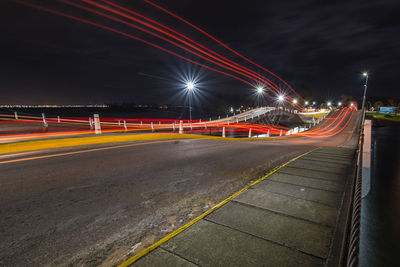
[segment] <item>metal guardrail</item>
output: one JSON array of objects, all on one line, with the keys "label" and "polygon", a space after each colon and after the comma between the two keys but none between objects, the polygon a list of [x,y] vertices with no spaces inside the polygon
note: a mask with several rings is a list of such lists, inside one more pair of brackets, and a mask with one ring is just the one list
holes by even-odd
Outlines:
[{"label": "metal guardrail", "polygon": [[356,174],[353,185],[352,200],[350,212],[351,212],[351,216],[348,222],[349,229],[348,234],[346,266],[351,267],[355,267],[359,265],[359,256],[360,238],[361,216],[362,187],[362,158],[363,154],[364,132],[364,114],[362,114],[362,117],[359,130],[360,135],[359,136],[358,146],[357,153],[357,157]]}]

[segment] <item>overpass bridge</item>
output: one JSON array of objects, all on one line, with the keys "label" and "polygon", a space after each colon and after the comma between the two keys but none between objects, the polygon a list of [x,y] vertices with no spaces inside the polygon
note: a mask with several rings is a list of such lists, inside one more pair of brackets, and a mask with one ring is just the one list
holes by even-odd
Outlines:
[{"label": "overpass bridge", "polygon": [[218,120],[211,121],[211,122],[220,123],[218,122],[227,123],[227,122],[234,123],[247,122],[263,124],[278,124],[282,122],[291,124],[298,123],[299,125],[307,122],[298,115],[297,111],[288,109],[281,107],[261,107],[250,110],[246,111],[242,113]]},{"label": "overpass bridge", "polygon": [[[99,126],[101,133],[136,132],[170,132],[193,133],[193,129],[197,133],[201,133],[200,129],[212,129],[221,132],[223,127],[228,131],[234,131],[236,125],[243,129],[239,124],[258,124],[259,126],[266,125],[265,130],[268,126],[279,130],[271,131],[271,135],[280,133],[279,124],[288,127],[303,125],[307,123],[293,111],[287,109],[272,107],[261,107],[223,118],[204,120],[198,120],[194,121],[169,119],[165,120],[157,119],[99,118]],[[41,116],[16,114],[0,114],[0,143],[14,142],[47,138],[59,138],[64,136],[85,135],[90,135],[96,132],[94,128],[94,120],[91,118],[65,118],[61,116],[53,117],[47,117],[45,113]],[[286,134],[286,128],[281,134]]]}]

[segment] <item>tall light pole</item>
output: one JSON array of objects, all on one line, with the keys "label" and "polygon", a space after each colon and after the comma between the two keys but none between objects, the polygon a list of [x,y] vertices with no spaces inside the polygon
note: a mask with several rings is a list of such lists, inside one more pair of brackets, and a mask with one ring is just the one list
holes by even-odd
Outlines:
[{"label": "tall light pole", "polygon": [[363,118],[362,121],[364,124],[365,114],[365,108],[366,96],[368,80],[368,74],[369,73],[365,72],[364,71],[363,76],[365,76],[364,91],[362,105]]},{"label": "tall light pole", "polygon": [[259,86],[255,89],[257,89],[257,92],[259,96],[258,97],[258,104],[259,108],[261,106],[261,102],[260,98],[262,98],[264,90],[263,87]]},{"label": "tall light pole", "polygon": [[192,82],[187,82],[186,85],[186,89],[188,90],[189,94],[189,108],[190,120],[190,124],[192,120],[191,110],[192,112],[191,104],[191,100],[193,91],[195,88],[195,84]]}]

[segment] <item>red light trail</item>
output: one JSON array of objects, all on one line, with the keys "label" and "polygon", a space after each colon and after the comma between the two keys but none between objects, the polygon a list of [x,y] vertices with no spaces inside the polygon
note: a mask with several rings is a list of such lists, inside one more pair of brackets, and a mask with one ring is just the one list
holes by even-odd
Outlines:
[{"label": "red light trail", "polygon": [[282,82],[301,99],[304,100],[288,83],[278,76],[269,70],[261,66],[249,59],[239,53],[220,41],[214,37],[210,34],[189,22],[181,17],[166,9],[148,0],[143,0],[147,3],[174,17],[197,30],[211,39],[215,41],[222,46],[241,58],[254,65],[271,74]]},{"label": "red light trail", "polygon": [[[288,104],[300,110],[304,107],[285,92],[273,81],[255,71],[228,58],[208,48],[202,44],[171,28],[134,10],[118,5],[107,0],[100,0],[103,4],[90,0],[81,0],[85,5],[68,0],[59,0],[58,2],[74,7],[124,25],[157,38],[171,45],[176,49],[180,49],[197,57],[207,62],[207,64],[193,60],[177,52],[129,33],[110,26],[40,5],[35,4],[22,0],[13,0],[14,2],[87,24],[115,33],[146,44],[196,65],[233,78],[253,87],[257,87],[253,84],[261,85],[276,96],[282,96],[283,100],[281,104],[286,108]],[[202,132],[219,131],[225,126],[227,131],[238,132],[244,132],[250,129],[256,133],[287,134],[289,129],[276,126],[241,123],[232,123],[220,121],[206,122],[192,121],[191,123],[184,121],[184,127],[191,130],[186,132]],[[142,119],[141,124],[133,123],[139,119],[119,119],[113,118],[109,120],[102,119],[102,125],[105,132],[169,130],[177,128],[176,120],[148,120]],[[354,113],[353,109],[345,108],[340,111],[336,111],[321,124],[315,128],[299,134],[305,136],[327,136],[336,130],[350,114],[350,119]],[[246,61],[270,74],[286,85],[295,95],[304,100],[293,89],[290,85],[274,73],[252,61],[218,40],[210,34],[170,11],[148,0],[143,1],[183,22],[216,42],[223,47]],[[79,124],[85,124],[82,130],[75,131],[81,126],[66,128],[64,134],[82,134],[90,132],[87,128],[88,120],[67,119],[63,118],[62,123]],[[40,117],[26,117],[27,121],[34,122],[41,121]],[[128,122],[122,130],[120,123],[117,124],[116,120]],[[274,98],[263,91],[264,96]],[[150,124],[142,125],[143,121],[152,123]],[[63,134],[60,132],[48,133],[49,134]],[[50,117],[49,122],[55,122]],[[21,136],[6,136],[18,138]],[[209,62],[214,66],[208,66]]]},{"label": "red light trail", "polygon": [[[211,63],[257,82],[260,83],[276,95],[283,93],[283,90],[273,82],[267,78],[250,69],[245,67],[226,58],[187,37],[168,27],[146,17],[136,12],[129,10],[130,15],[109,7],[90,0],[83,0],[84,3],[90,4],[107,11],[143,25],[151,29],[159,32],[183,44],[179,44],[174,41],[135,24],[130,23],[126,21],[79,4],[66,0],[59,1],[93,13],[98,15],[129,26],[156,37],[197,56]],[[175,52],[148,41],[130,34],[108,26],[49,8],[20,0],[13,0],[15,2],[38,9],[85,23],[110,31],[120,34],[127,37],[147,44],[192,63],[231,77],[250,85],[254,88],[254,85],[247,81],[234,75],[192,60]],[[290,95],[285,95],[284,100],[298,109],[302,108],[301,104],[292,103]],[[102,0],[102,1],[127,12],[129,11],[125,7],[119,6],[108,1]],[[144,19],[165,29],[173,33],[172,34],[140,19]],[[132,14],[141,17],[139,18],[131,16]],[[179,37],[182,37],[190,42],[188,42]],[[192,51],[193,49],[199,52]],[[270,97],[267,93],[266,96]],[[184,46],[190,47],[190,49]]]},{"label": "red light trail", "polygon": [[[85,2],[107,10],[116,14],[118,14],[152,28],[157,30],[196,49],[209,56],[215,59],[225,63],[231,66],[233,66],[228,63],[235,65],[234,68],[238,69],[243,70],[247,73],[251,72],[251,75],[260,80],[261,83],[265,86],[264,82],[273,87],[274,89],[279,91],[279,93],[284,94],[284,92],[274,83],[268,79],[264,77],[258,73],[248,68],[244,67],[237,63],[223,56],[208,48],[180,33],[156,21],[146,17],[134,11],[121,6],[106,0],[100,0],[108,4],[118,8],[124,11],[137,16],[146,20],[163,28],[168,30],[192,43],[204,49],[218,57],[218,58],[208,54],[201,50],[199,50],[186,42],[176,37],[158,29],[149,24],[137,19],[131,17],[126,14],[119,12],[108,7],[94,2],[90,0],[82,0]],[[220,60],[223,59],[224,61]]]},{"label": "red light trail", "polygon": [[[216,60],[210,59],[167,38],[138,26],[109,15],[81,5],[73,3],[67,0],[58,0],[61,2],[74,6],[110,19],[121,23],[147,33],[165,41],[178,47],[186,51],[212,63],[218,66],[229,70],[242,75],[246,77],[251,79],[255,79],[260,82],[265,86],[268,84],[271,89],[278,95],[279,93],[283,93],[282,90],[275,85],[270,81],[265,80],[261,78],[249,71],[244,68],[237,66],[210,54],[199,48],[169,33],[140,20],[108,7],[97,3],[90,0],[82,0],[85,2],[129,19],[142,24],[152,29],[162,33],[212,58]],[[218,61],[222,63],[218,63]]]},{"label": "red light trail", "polygon": [[[316,127],[308,131],[290,134],[290,129],[285,127],[273,125],[266,125],[242,122],[232,122],[233,118],[228,118],[211,121],[194,121],[167,119],[113,118],[102,118],[101,123],[102,133],[147,132],[177,133],[180,132],[180,124],[182,121],[182,133],[193,133],[217,136],[222,132],[224,127],[226,133],[231,133],[236,137],[244,137],[251,131],[253,135],[268,134],[266,135],[280,136],[285,135],[311,137],[328,137],[342,132],[347,126],[356,112],[354,108],[347,107],[340,110],[335,111]],[[0,137],[0,143],[25,140],[40,139],[51,137],[56,137],[93,134],[95,132],[89,126],[89,120],[73,118],[62,118],[59,123],[57,118],[46,118],[47,123],[51,123],[46,131],[32,132],[32,130],[43,124],[42,117],[28,116],[21,115],[19,120],[11,120],[12,115],[0,115],[6,118],[0,120],[0,124],[5,124],[9,123],[13,124],[22,123],[24,127],[21,133],[7,134],[4,130]],[[29,131],[29,133],[24,133],[24,131]]]}]

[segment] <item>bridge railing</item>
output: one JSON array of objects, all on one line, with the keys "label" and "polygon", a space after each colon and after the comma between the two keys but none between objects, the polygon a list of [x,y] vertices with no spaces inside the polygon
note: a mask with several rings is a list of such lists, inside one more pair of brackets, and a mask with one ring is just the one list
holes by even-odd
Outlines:
[{"label": "bridge railing", "polygon": [[345,238],[344,245],[342,248],[342,254],[341,258],[342,266],[353,267],[357,267],[359,264],[360,234],[361,222],[361,212],[362,190],[362,168],[363,164],[362,160],[363,156],[364,132],[364,117],[365,116],[361,115],[361,119],[359,124],[357,128],[359,135],[357,146],[357,153],[356,166],[352,185],[351,196],[351,202],[349,212],[347,215],[347,219],[346,228],[345,232],[347,233]]}]

